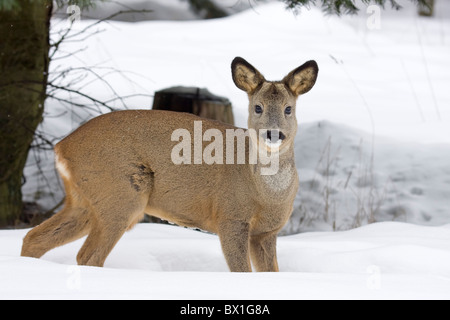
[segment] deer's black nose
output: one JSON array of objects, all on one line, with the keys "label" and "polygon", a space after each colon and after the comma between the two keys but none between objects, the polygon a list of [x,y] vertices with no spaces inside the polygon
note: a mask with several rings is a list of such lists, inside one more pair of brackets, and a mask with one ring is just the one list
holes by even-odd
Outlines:
[{"label": "deer's black nose", "polygon": [[277,130],[267,130],[266,134],[266,138],[272,142],[276,142],[279,140],[284,140],[286,137],[281,131]]}]

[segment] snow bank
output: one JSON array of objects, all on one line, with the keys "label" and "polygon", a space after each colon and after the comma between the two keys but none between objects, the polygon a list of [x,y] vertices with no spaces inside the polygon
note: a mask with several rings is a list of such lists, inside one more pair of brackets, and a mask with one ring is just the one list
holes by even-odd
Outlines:
[{"label": "snow bank", "polygon": [[386,222],[374,224],[345,232],[319,232],[280,237],[278,243],[280,273],[258,273],[248,274],[228,272],[217,236],[168,225],[141,224],[125,234],[106,261],[104,268],[74,266],[76,253],[82,244],[82,240],[53,250],[40,259],[19,257],[22,238],[28,230],[10,230],[0,231],[0,299],[28,298],[33,299],[227,299],[436,299],[450,299],[450,225],[439,227],[427,227],[401,223]]},{"label": "snow bank", "polygon": [[[94,6],[82,12],[81,13],[80,19],[91,19],[95,20],[100,19],[104,19],[113,15],[120,11],[126,11],[133,10],[137,12],[130,13],[123,13],[112,18],[112,20],[117,21],[136,22],[141,21],[164,20],[176,21],[191,20],[197,20],[204,19],[204,12],[195,12],[191,8],[188,1],[180,0],[129,0],[125,1],[117,1],[103,2],[97,1]],[[229,15],[245,10],[257,5],[257,3],[252,4],[250,1],[222,0],[212,0],[211,2],[219,9]],[[53,16],[62,19],[67,18],[67,7],[65,7],[56,10]],[[144,10],[148,12],[138,12]]]},{"label": "snow bank", "polygon": [[449,204],[450,192],[450,145],[431,145],[407,142],[395,139],[371,135],[347,126],[324,121],[300,125],[295,144],[296,163],[300,179],[300,190],[297,196],[292,217],[284,232],[293,233],[309,230],[345,230],[378,221],[400,221],[428,225],[440,225],[450,222],[450,208]]}]

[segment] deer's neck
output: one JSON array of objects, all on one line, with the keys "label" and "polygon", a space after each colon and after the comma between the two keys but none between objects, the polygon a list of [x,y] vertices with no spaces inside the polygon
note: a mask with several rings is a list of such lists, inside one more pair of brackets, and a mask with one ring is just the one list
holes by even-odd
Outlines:
[{"label": "deer's neck", "polygon": [[252,167],[252,174],[257,190],[264,195],[267,200],[280,201],[296,192],[298,187],[298,178],[295,165],[294,150],[293,145],[287,149],[280,153],[278,159],[273,159],[279,163],[274,163],[264,164],[259,162]]}]

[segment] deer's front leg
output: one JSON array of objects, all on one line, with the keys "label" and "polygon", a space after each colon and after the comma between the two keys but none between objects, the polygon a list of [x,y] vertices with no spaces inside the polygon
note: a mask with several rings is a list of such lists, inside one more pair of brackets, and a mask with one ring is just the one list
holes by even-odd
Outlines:
[{"label": "deer's front leg", "polygon": [[276,246],[277,232],[270,232],[257,235],[252,235],[250,239],[250,252],[253,264],[258,272],[279,272],[276,251]]},{"label": "deer's front leg", "polygon": [[219,229],[219,236],[223,252],[229,268],[233,272],[252,272],[249,256],[249,224],[241,221],[234,221],[228,220],[221,223]]}]

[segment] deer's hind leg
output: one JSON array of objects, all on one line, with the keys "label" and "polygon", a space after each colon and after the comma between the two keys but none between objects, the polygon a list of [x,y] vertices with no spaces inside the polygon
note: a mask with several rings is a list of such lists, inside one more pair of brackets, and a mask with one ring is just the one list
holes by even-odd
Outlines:
[{"label": "deer's hind leg", "polygon": [[120,197],[116,199],[109,198],[109,200],[95,205],[94,208],[95,213],[88,236],[77,256],[77,260],[78,264],[83,265],[95,266],[102,267],[108,255],[125,232],[129,229],[144,216],[144,212],[147,202],[143,197],[129,197],[125,196],[124,198]]},{"label": "deer's hind leg", "polygon": [[66,199],[63,209],[45,221],[28,232],[24,239],[21,254],[23,256],[39,258],[48,251],[54,248],[76,240],[86,235],[90,228],[91,214],[89,206],[83,202],[78,193],[65,180]]},{"label": "deer's hind leg", "polygon": [[114,188],[107,190],[97,190],[95,198],[91,199],[93,210],[93,219],[88,237],[77,255],[77,261],[79,265],[103,266],[108,255],[125,232],[134,226],[143,217],[153,185],[153,173],[142,166],[138,166],[137,172],[130,175],[129,179],[114,179]]}]

